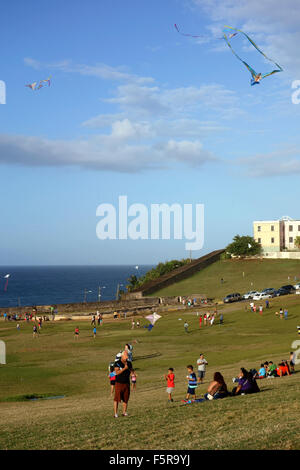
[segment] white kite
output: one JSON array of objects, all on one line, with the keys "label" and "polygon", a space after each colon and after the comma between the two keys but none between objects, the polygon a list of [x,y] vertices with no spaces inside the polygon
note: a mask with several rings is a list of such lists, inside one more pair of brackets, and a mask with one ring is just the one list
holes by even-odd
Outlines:
[{"label": "white kite", "polygon": [[154,313],[145,317],[146,319],[150,321],[150,322],[154,327],[155,322],[161,318],[160,314],[159,316],[155,311]]},{"label": "white kite", "polygon": [[10,274],[6,274],[4,277],[5,280],[6,278],[5,288],[4,286],[4,291],[8,290],[7,289],[8,283],[8,279],[10,278]]}]

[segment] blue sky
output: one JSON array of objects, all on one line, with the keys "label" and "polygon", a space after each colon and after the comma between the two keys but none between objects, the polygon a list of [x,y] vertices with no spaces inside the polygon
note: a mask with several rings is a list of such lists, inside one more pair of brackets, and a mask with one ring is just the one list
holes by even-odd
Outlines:
[{"label": "blue sky", "polygon": [[[96,207],[103,202],[117,205],[118,195],[127,195],[129,204],[184,203],[205,205],[205,242],[202,250],[193,253],[193,258],[227,245],[235,234],[252,234],[252,220],[279,218],[285,214],[300,220],[298,199],[300,134],[299,129],[300,106],[291,102],[293,80],[300,80],[300,58],[298,50],[300,39],[300,6],[293,0],[255,0],[251,1],[215,0],[121,0],[25,1],[13,0],[1,8],[1,59],[0,79],[6,82],[8,102],[0,107],[1,240],[0,263],[4,265],[67,264],[153,264],[163,260],[186,257],[185,240],[110,240],[100,241],[96,236]],[[265,79],[259,86],[250,87],[250,74],[219,38],[225,24],[242,29],[249,34],[264,51],[284,68],[284,72]],[[232,42],[241,56],[259,71],[269,71],[274,67],[237,36]],[[50,87],[33,92],[23,85],[49,77],[53,79]],[[203,34],[204,39],[194,39],[181,36],[175,31],[174,22],[185,32]]]}]

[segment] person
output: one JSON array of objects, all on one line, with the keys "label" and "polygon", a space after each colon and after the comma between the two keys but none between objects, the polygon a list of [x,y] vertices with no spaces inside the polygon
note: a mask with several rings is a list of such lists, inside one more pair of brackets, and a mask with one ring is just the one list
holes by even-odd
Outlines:
[{"label": "person", "polygon": [[272,362],[274,361],[269,361],[267,371],[267,378],[272,378],[277,376],[276,367],[276,365]]},{"label": "person", "polygon": [[253,313],[254,310],[254,302],[250,302],[250,308]]},{"label": "person", "polygon": [[206,326],[207,322],[207,315],[205,312],[204,317],[204,326]]},{"label": "person", "polygon": [[17,330],[20,330],[20,324],[18,322],[16,329],[17,327]]},{"label": "person", "polygon": [[132,364],[127,358],[127,354],[123,351],[121,358],[115,362],[115,366],[114,370],[116,374],[115,392],[114,401],[114,417],[118,419],[118,406],[120,402],[123,402],[123,416],[128,416],[127,411],[128,403],[130,396],[130,375],[132,368]]},{"label": "person", "polygon": [[267,298],[265,301],[266,308],[270,308],[269,301]]},{"label": "person", "polygon": [[173,402],[172,394],[174,390],[175,384],[175,379],[174,370],[172,367],[168,369],[168,374],[164,374],[166,375],[164,377],[167,382],[167,386],[166,391],[168,394],[168,402]]},{"label": "person", "polygon": [[135,325],[135,321],[133,320],[132,319],[131,326],[132,324],[131,329],[134,329]]},{"label": "person", "polygon": [[266,378],[267,374],[265,366],[266,365],[262,363],[260,368],[258,372],[254,377],[256,379],[262,379]]},{"label": "person", "polygon": [[93,331],[93,337],[96,338],[96,334],[97,330],[96,331],[96,326],[94,326]]},{"label": "person", "polygon": [[291,373],[294,373],[295,371],[295,367],[296,353],[292,351],[291,353],[290,351],[290,356],[289,360],[290,362],[289,361],[290,369]]},{"label": "person", "polygon": [[214,314],[212,314],[211,320],[210,324],[211,322],[211,326],[213,326],[215,318]]},{"label": "person", "polygon": [[38,330],[36,325],[34,325],[33,328],[33,337],[34,339],[37,335]]},{"label": "person", "polygon": [[288,316],[288,311],[286,308],[284,311],[284,319],[287,320]]},{"label": "person", "polygon": [[189,325],[186,320],[184,324],[184,329],[186,333],[188,333],[188,329]]},{"label": "person", "polygon": [[140,328],[140,323],[138,319],[136,323],[137,328]]},{"label": "person", "polygon": [[203,319],[202,315],[200,315],[199,320],[199,328],[201,328]]},{"label": "person", "polygon": [[207,400],[220,399],[224,398],[228,396],[228,391],[227,386],[221,373],[217,371],[214,375],[213,380],[209,385],[207,392],[203,397]]},{"label": "person", "polygon": [[280,308],[279,315],[280,315],[280,319],[284,318],[283,317],[283,310],[284,309]]},{"label": "person", "polygon": [[78,340],[79,334],[79,329],[80,328],[76,327],[74,333],[74,339],[77,340]]},{"label": "person", "polygon": [[136,390],[136,387],[137,375],[134,369],[132,369],[130,375],[131,376],[132,390]]},{"label": "person", "polygon": [[287,361],[282,360],[282,362],[278,364],[278,366],[276,370],[277,371],[277,375],[280,377],[287,375],[290,375],[289,367],[288,366],[286,362]]},{"label": "person", "polygon": [[189,400],[191,395],[192,397],[196,399],[197,378],[193,370],[193,366],[192,365],[188,365],[187,367],[188,373],[187,377],[188,381],[188,387],[187,392],[186,399]]},{"label": "person", "polygon": [[133,360],[133,346],[130,344],[126,344],[125,346],[124,353],[127,354],[128,359],[131,363]]},{"label": "person", "polygon": [[252,374],[245,369],[246,368],[241,368],[239,377],[238,378],[238,383],[237,387],[234,387],[232,391],[232,396],[243,394],[249,394],[259,392],[260,390],[255,379],[253,378]]},{"label": "person", "polygon": [[259,307],[259,314],[262,315],[263,313],[263,307],[261,304]]},{"label": "person", "polygon": [[114,370],[114,365],[111,365],[110,367],[110,371],[108,376],[110,381],[111,389],[111,396],[113,396],[113,394],[115,386],[115,380],[116,374]]},{"label": "person", "polygon": [[223,314],[221,314],[220,317],[220,325],[224,324],[223,323]]},{"label": "person", "polygon": [[204,357],[205,356],[201,353],[198,360],[197,359],[198,373],[198,383],[203,383],[203,381],[208,363]]},{"label": "person", "polygon": [[5,311],[4,316],[4,321],[7,321],[7,314]]},{"label": "person", "polygon": [[96,320],[95,315],[92,316],[91,325],[96,326]]}]

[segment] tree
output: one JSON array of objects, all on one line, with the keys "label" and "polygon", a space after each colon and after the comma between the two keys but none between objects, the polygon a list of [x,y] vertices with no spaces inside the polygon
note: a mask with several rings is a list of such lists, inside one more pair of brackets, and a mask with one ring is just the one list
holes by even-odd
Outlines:
[{"label": "tree", "polygon": [[294,243],[297,248],[300,249],[300,236],[296,236],[298,237],[295,237]]},{"label": "tree", "polygon": [[255,241],[253,237],[249,236],[243,236],[237,235],[233,238],[233,242],[227,246],[226,251],[235,256],[241,256],[243,257],[248,256],[252,256],[257,255],[261,253],[261,245]]}]

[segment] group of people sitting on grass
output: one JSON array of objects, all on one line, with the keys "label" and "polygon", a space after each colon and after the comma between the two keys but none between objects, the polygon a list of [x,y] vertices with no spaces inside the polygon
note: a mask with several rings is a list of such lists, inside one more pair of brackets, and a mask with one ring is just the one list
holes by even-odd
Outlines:
[{"label": "group of people sitting on grass", "polygon": [[260,368],[258,372],[254,370],[252,371],[255,378],[256,379],[272,378],[285,376],[290,375],[295,372],[294,365],[295,367],[295,352],[290,352],[290,357],[289,361],[285,360],[281,360],[281,361],[277,366],[271,361],[262,363]]},{"label": "group of people sitting on grass", "polygon": [[[245,394],[255,393],[260,391],[255,378],[253,374],[244,368],[241,368],[239,377],[233,380],[239,384],[230,392],[224,379],[224,378],[220,372],[215,372],[213,378],[208,387],[207,392],[204,396],[205,400],[221,399],[230,396]],[[196,394],[197,382],[196,375],[193,370],[193,365],[187,366],[188,374],[187,378],[188,380],[188,386],[186,398],[184,401],[192,400],[197,400]],[[171,395],[170,396],[171,389],[167,389],[169,396],[169,401],[173,401]],[[168,370],[172,372],[173,375],[173,370]],[[165,377],[168,381],[168,376]]]},{"label": "group of people sitting on grass", "polygon": [[[221,373],[216,371],[214,374],[213,381],[208,385],[207,393],[203,396],[207,400],[211,400],[224,398],[228,396],[232,396],[250,394],[259,392],[260,390],[256,381],[258,379],[277,377],[281,377],[287,375],[291,375],[294,371],[294,354],[292,351],[289,363],[285,360],[282,360],[277,366],[271,361],[263,363],[258,373],[254,368],[249,371],[242,367],[239,376],[231,380],[238,385],[235,385],[231,392],[229,391],[225,381]],[[187,366],[188,372],[188,388],[186,398],[186,400],[196,399],[196,395],[197,381],[196,376],[191,365]]]}]

